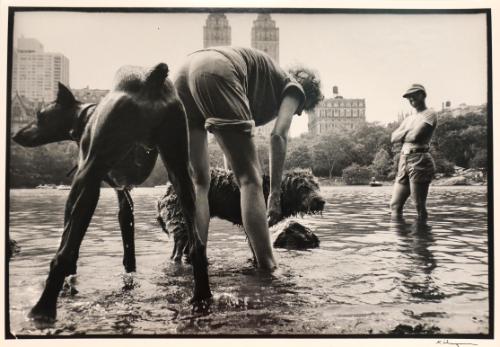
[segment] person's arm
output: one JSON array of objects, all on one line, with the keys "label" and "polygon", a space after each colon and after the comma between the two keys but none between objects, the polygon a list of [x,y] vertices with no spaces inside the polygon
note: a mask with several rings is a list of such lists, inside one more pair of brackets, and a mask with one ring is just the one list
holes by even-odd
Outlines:
[{"label": "person's arm", "polygon": [[407,134],[408,133],[408,129],[406,128],[406,124],[405,119],[398,128],[392,133],[391,138],[391,143],[393,143],[404,142]]},{"label": "person's arm", "polygon": [[432,134],[433,130],[433,126],[427,123],[423,122],[416,127],[415,128],[408,131],[405,137],[405,141],[407,142],[414,143],[420,143],[424,141],[429,138]]},{"label": "person's arm", "polygon": [[283,168],[286,155],[287,143],[287,138],[293,116],[296,112],[302,99],[297,93],[287,93],[284,97],[280,106],[274,128],[271,134],[270,143],[270,192],[268,200],[268,216],[269,226],[278,222],[282,213],[281,208],[280,193]]},{"label": "person's arm", "polygon": [[405,139],[406,142],[416,143],[420,143],[424,142],[432,136],[432,133],[437,120],[436,119],[436,115],[433,113],[429,113],[422,122],[412,129],[407,132]]}]

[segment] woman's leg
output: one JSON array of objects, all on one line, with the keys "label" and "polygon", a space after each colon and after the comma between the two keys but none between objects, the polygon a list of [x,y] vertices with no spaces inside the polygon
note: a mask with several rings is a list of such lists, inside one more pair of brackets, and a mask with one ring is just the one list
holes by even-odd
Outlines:
[{"label": "woman's leg", "polygon": [[235,175],[240,190],[241,198],[242,222],[250,242],[259,267],[266,269],[272,269],[276,268],[276,262],[273,255],[270,235],[267,222],[267,211],[262,188],[262,175],[255,145],[250,135],[239,131],[227,130],[213,132],[216,138],[229,161]]},{"label": "woman's leg", "polygon": [[428,182],[423,183],[411,182],[410,185],[412,200],[414,201],[417,212],[417,217],[419,221],[426,221],[428,216],[426,208],[426,202],[428,194],[428,191],[430,183]]},{"label": "woman's leg", "polygon": [[190,128],[189,132],[190,138],[190,158],[193,171],[193,179],[195,187],[196,199],[196,210],[195,221],[201,240],[207,246],[208,231],[210,218],[209,211],[208,194],[210,186],[210,176],[207,137],[206,130],[197,128]]},{"label": "woman's leg", "polygon": [[403,208],[406,201],[410,195],[410,186],[407,184],[403,184],[396,182],[394,186],[393,192],[390,204],[391,214],[391,219],[401,219],[403,216]]}]

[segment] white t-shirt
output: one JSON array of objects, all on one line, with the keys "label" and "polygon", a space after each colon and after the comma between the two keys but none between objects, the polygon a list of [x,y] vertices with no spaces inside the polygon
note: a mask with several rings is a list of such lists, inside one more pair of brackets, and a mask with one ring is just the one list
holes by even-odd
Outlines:
[{"label": "white t-shirt", "polygon": [[[428,108],[428,109],[417,113],[406,118],[403,122],[406,129],[412,129],[422,124],[422,122],[426,123],[432,126],[434,131],[437,124],[437,116],[436,112],[432,109]],[[414,143],[404,142],[402,149],[403,151],[408,149],[419,148],[428,148],[432,135],[433,131],[428,138],[424,139],[421,143]]]}]

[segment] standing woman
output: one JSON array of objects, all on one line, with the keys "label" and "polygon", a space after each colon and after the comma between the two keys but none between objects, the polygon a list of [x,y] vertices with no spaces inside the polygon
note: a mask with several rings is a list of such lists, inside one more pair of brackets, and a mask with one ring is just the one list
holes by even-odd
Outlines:
[{"label": "standing woman", "polygon": [[428,215],[426,207],[426,202],[429,186],[433,178],[435,170],[435,165],[429,150],[429,145],[434,131],[437,125],[437,114],[431,109],[427,108],[425,101],[427,95],[424,87],[420,84],[413,84],[405,93],[403,97],[408,99],[412,107],[416,109],[417,113],[406,118],[396,130],[392,133],[391,140],[392,143],[403,143],[392,198],[390,204],[392,218],[402,218],[404,204],[409,196],[411,196],[416,208],[418,221],[426,222]]},{"label": "standing woman", "polygon": [[[209,216],[208,194],[210,186],[210,177],[207,138],[207,131],[213,133],[228,160],[235,175],[241,194],[241,208],[243,225],[259,267],[272,270],[277,266],[273,255],[267,217],[270,224],[276,222],[281,214],[280,189],[287,144],[287,138],[293,115],[313,109],[322,98],[319,81],[312,71],[305,69],[297,69],[286,73],[266,54],[253,48],[226,47],[212,47],[192,53],[182,67],[174,84],[185,107],[189,125],[191,163],[193,170],[196,193],[196,224],[202,240],[206,244],[210,217]],[[270,141],[270,190],[267,215],[262,186],[262,174],[256,148],[252,137],[253,127],[263,125],[277,117]]]}]

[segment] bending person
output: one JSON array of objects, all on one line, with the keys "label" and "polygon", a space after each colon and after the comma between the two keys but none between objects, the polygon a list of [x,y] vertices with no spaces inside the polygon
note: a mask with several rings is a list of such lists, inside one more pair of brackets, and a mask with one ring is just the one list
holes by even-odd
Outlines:
[{"label": "bending person", "polygon": [[431,109],[427,108],[425,101],[427,95],[424,87],[419,84],[413,84],[406,92],[403,97],[408,99],[412,107],[416,109],[417,113],[404,119],[400,126],[392,133],[391,142],[396,143],[400,142],[403,143],[392,197],[390,205],[392,218],[401,218],[403,213],[403,207],[410,194],[417,210],[417,217],[419,221],[426,221],[428,216],[426,205],[429,186],[433,178],[435,170],[435,165],[429,150],[429,146],[434,130],[437,125],[437,114]]},{"label": "bending person", "polygon": [[271,190],[268,201],[269,215],[269,224],[273,223],[281,213],[280,191],[281,179],[286,152],[287,137],[293,114],[301,114],[303,110],[312,110],[322,98],[319,81],[311,70],[297,69],[288,73],[283,70],[266,54],[254,49],[225,46],[209,48],[191,53],[179,72],[175,85],[185,107],[189,125],[191,161],[197,198],[196,203],[196,222],[202,241],[206,244],[210,217],[209,217],[208,194],[210,183],[207,130],[213,133],[228,160],[235,175],[241,194],[242,221],[259,268],[272,269],[277,266],[273,255],[262,187],[262,173],[259,162],[258,155],[252,136],[254,126],[262,126],[277,117],[270,143],[271,148],[270,163]]}]

